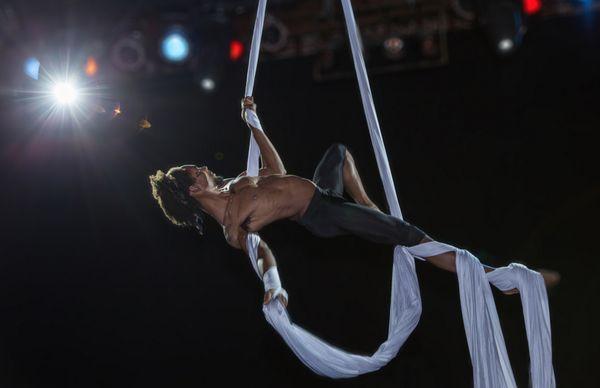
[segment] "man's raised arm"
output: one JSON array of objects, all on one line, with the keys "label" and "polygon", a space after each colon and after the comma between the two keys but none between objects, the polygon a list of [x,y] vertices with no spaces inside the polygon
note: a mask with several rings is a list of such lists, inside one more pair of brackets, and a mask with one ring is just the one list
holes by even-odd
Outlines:
[{"label": "man's raised arm", "polygon": [[[242,101],[242,117],[251,129],[254,137],[260,149],[262,165],[268,169],[273,174],[286,174],[286,171],[282,161],[274,146],[266,135],[261,129],[257,128],[252,124],[253,120],[249,119],[248,115],[256,114],[256,106],[253,101],[252,97],[245,97]],[[246,110],[250,110],[252,112],[246,112]],[[258,120],[257,115],[256,118]]]}]

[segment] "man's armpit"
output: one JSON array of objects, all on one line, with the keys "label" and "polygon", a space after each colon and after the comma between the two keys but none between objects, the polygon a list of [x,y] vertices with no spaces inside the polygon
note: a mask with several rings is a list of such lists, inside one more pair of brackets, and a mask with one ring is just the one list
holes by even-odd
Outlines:
[{"label": "man's armpit", "polygon": [[238,233],[237,234],[237,242],[239,246],[239,249],[241,249],[245,252],[248,253],[247,242],[247,237],[248,233],[244,230],[240,228]]},{"label": "man's armpit", "polygon": [[[281,175],[283,174],[269,167],[263,167],[259,169],[258,176],[262,177],[272,175]],[[241,172],[236,178],[238,178],[243,177],[247,175],[246,171]]]},{"label": "man's armpit", "polygon": [[228,244],[235,248],[240,249],[241,249],[241,246],[239,245],[237,233],[224,226],[223,228],[224,236]]},{"label": "man's armpit", "polygon": [[277,175],[282,175],[282,173],[273,169],[269,167],[264,167],[259,170],[259,176],[264,177],[264,176]]}]

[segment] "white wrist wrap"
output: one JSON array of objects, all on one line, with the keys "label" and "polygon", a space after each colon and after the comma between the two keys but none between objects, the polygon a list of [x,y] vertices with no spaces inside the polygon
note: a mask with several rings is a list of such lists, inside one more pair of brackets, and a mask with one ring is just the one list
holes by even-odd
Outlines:
[{"label": "white wrist wrap", "polygon": [[271,289],[277,290],[281,288],[281,282],[279,276],[278,271],[276,266],[272,266],[265,272],[263,276],[264,290],[267,291]]},{"label": "white wrist wrap", "polygon": [[257,115],[253,110],[249,109],[245,109],[245,114],[244,116],[247,123],[248,124],[253,127],[262,130],[262,127],[259,119]]},{"label": "white wrist wrap", "polygon": [[281,283],[276,265],[268,269],[264,274],[263,279],[265,292],[269,290],[273,290],[273,293],[271,297],[274,301],[279,295],[283,295],[286,301],[289,300],[288,295],[285,289],[281,287]]}]

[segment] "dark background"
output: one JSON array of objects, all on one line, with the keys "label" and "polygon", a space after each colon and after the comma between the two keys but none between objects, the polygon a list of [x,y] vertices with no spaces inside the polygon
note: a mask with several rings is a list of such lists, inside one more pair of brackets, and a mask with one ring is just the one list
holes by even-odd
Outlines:
[{"label": "dark background", "polygon": [[[346,381],[335,381],[317,376],[301,364],[261,316],[262,287],[243,254],[228,247],[216,222],[209,221],[205,237],[170,225],[150,195],[148,175],[176,164],[203,163],[227,177],[244,169],[249,134],[237,111],[245,80],[245,66],[225,65],[226,73],[215,92],[206,96],[186,77],[110,85],[125,109],[121,120],[90,120],[80,126],[42,126],[22,99],[5,92],[0,100],[1,207],[0,284],[0,385],[4,387],[182,387],[221,386],[235,380],[249,386],[470,387],[472,372],[462,323],[456,277],[420,262],[417,266],[424,308],[420,323],[396,358],[380,371]],[[480,32],[470,31],[450,34],[451,61],[448,67],[371,77],[374,98],[405,218],[439,240],[469,249],[485,262],[499,267],[515,260],[534,268],[551,268],[561,272],[563,282],[549,293],[553,334],[554,364],[559,387],[596,387],[598,375],[597,248],[600,190],[598,175],[598,132],[600,121],[600,29],[595,16],[549,19],[529,29],[521,50],[511,59],[496,59]],[[386,337],[393,249],[350,238],[318,239],[293,222],[280,222],[260,232],[277,256],[283,282],[290,295],[289,311],[295,322],[346,350],[371,354]],[[344,142],[352,150],[368,191],[381,206],[383,197],[355,80],[313,83],[310,59],[260,63],[255,94],[261,120],[291,174],[310,177],[322,153],[333,142]],[[494,292],[509,354],[519,386],[528,386],[528,351],[519,298]],[[139,132],[134,123],[146,114],[153,127]],[[6,60],[0,70],[9,72]]]}]

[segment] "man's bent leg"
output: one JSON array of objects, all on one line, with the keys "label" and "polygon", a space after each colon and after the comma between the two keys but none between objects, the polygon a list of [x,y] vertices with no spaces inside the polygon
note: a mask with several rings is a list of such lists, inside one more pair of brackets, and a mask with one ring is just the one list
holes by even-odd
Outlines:
[{"label": "man's bent leg", "polygon": [[312,181],[318,186],[323,189],[328,190],[342,197],[344,189],[343,168],[346,148],[344,145],[337,143],[333,143],[326,151],[317,166]]},{"label": "man's bent leg", "polygon": [[343,177],[344,187],[346,191],[355,202],[361,205],[377,210],[379,209],[368,196],[363,185],[354,160],[350,152],[346,148],[345,153],[345,157],[343,169]]},{"label": "man's bent leg", "polygon": [[342,197],[344,190],[358,204],[379,210],[367,195],[356,167],[355,161],[345,145],[338,143],[333,143],[327,150],[317,166],[313,178],[313,182],[323,189],[330,190]]}]

